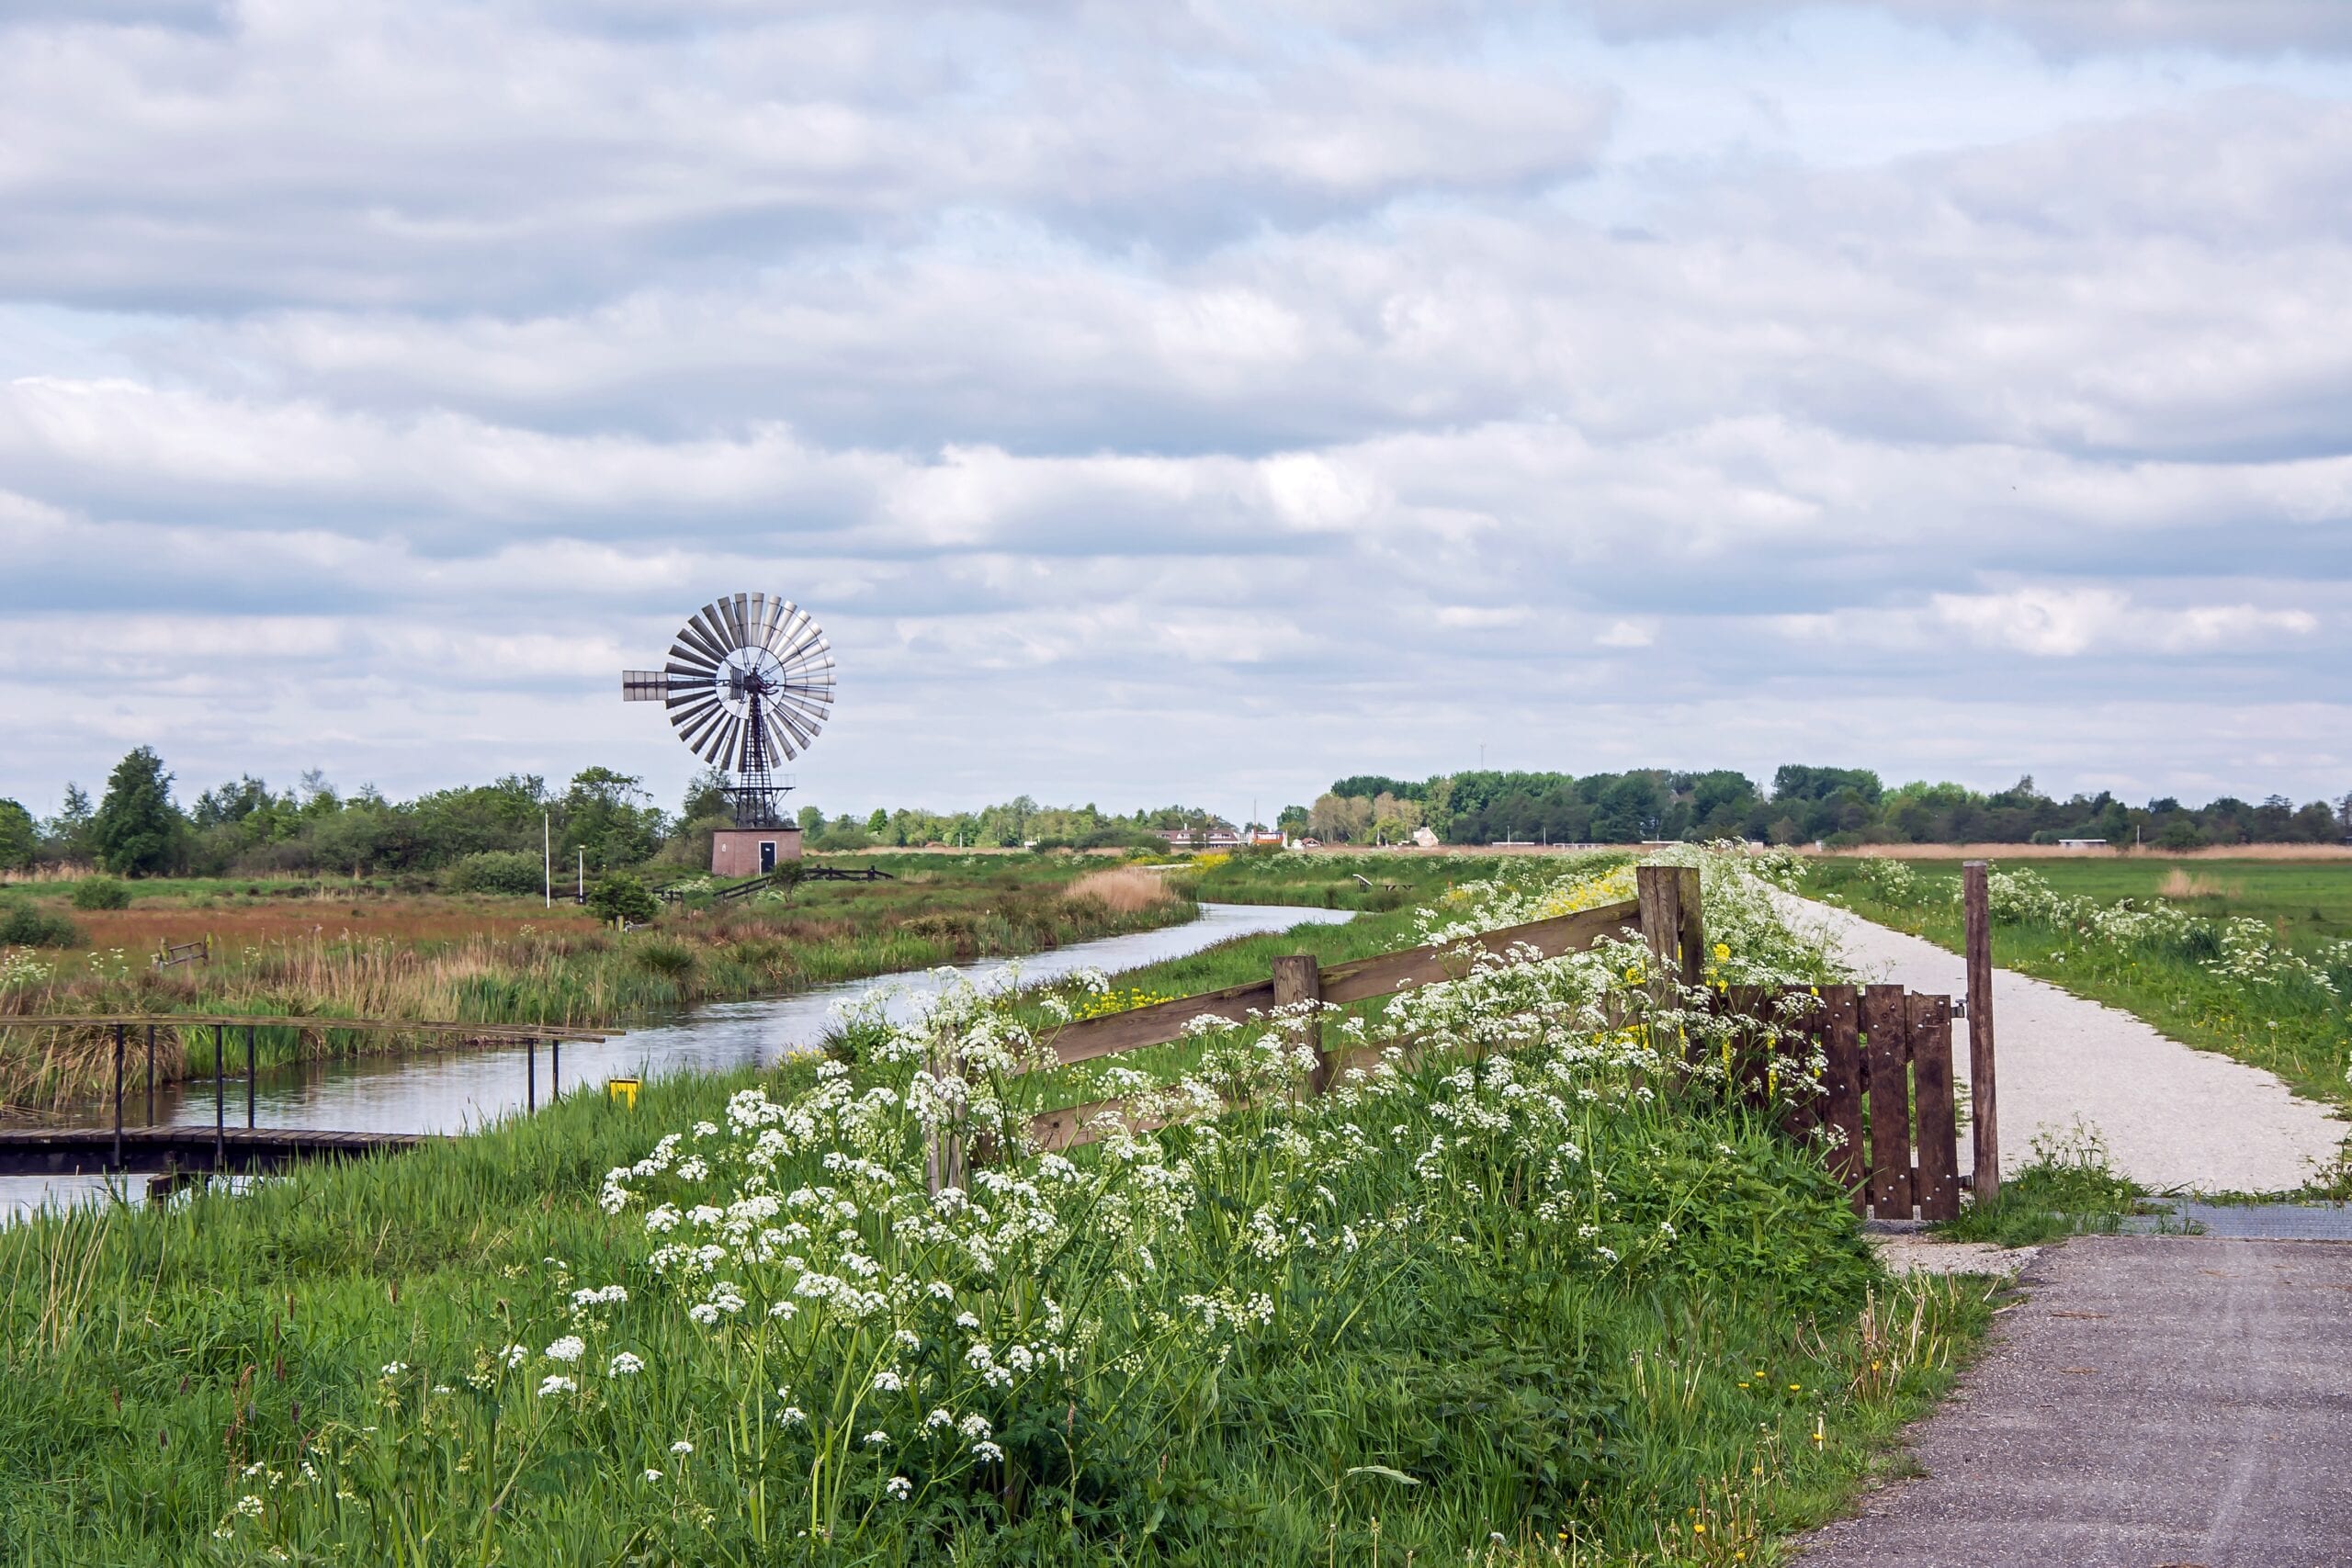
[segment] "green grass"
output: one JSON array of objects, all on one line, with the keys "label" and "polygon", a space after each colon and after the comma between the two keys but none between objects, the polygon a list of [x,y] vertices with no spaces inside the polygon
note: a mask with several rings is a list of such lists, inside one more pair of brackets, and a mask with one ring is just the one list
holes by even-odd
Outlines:
[{"label": "green grass", "polygon": [[[1296,904],[1370,911],[1391,911],[1420,904],[1459,883],[1536,874],[1526,868],[1488,857],[1397,852],[1347,854],[1257,851],[1219,857],[1208,869],[1186,875],[1199,897],[1212,902]],[[1628,856],[1580,857],[1576,863],[1607,864]],[[1568,862],[1564,858],[1552,860],[1538,869],[1555,875]]]},{"label": "green grass", "polygon": [[2030,1161],[2005,1179],[1993,1203],[1968,1207],[1958,1219],[1935,1227],[1936,1233],[1951,1240],[1987,1242],[2008,1247],[2040,1245],[2076,1234],[2115,1234],[2128,1217],[2165,1213],[2164,1207],[2149,1203],[2142,1188],[2112,1169],[2108,1154],[2096,1134],[2079,1130],[2070,1136],[2035,1140]]},{"label": "green grass", "polygon": [[[578,1095],[535,1119],[413,1155],[303,1170],[238,1197],[209,1195],[159,1212],[96,1209],[0,1232],[0,1550],[11,1562],[112,1565],[256,1561],[267,1532],[214,1542],[240,1495],[268,1495],[270,1520],[307,1541],[296,1562],[797,1562],[788,1529],[760,1547],[743,1502],[756,1476],[710,1391],[647,1382],[642,1407],[550,1416],[513,1388],[472,1389],[481,1353],[514,1340],[541,1346],[567,1328],[557,1300],[572,1284],[625,1281],[636,1298],[618,1337],[660,1369],[691,1359],[675,1308],[662,1314],[639,1223],[605,1216],[592,1202],[602,1171],[643,1154],[654,1130],[716,1114],[742,1077],[656,1083],[634,1113]],[[1364,1562],[1377,1532],[1396,1559],[1455,1560],[1500,1529],[1510,1546],[1494,1561],[1549,1562],[1561,1532],[1611,1562],[1773,1562],[1782,1535],[1831,1516],[1882,1466],[1897,1430],[1943,1390],[1986,1314],[1966,1286],[1875,1287],[1843,1203],[1804,1157],[1731,1115],[1709,1114],[1624,1128],[1659,1152],[1641,1199],[1663,1203],[1708,1169],[1706,1212],[1683,1215],[1704,1255],[1620,1285],[1547,1273],[1478,1247],[1419,1261],[1333,1303],[1330,1331],[1254,1343],[1225,1368],[1205,1403],[1189,1379],[1071,1411],[1104,1468],[1074,1500],[1043,1488],[1024,1512],[980,1495],[961,1562]],[[824,1561],[934,1561],[920,1538]],[[649,1511],[634,1477],[649,1466],[684,1480]],[[287,1482],[308,1461],[324,1477],[300,1512]],[[1737,1140],[1739,1181],[1724,1191],[1721,1140]],[[801,1506],[768,1475],[777,1516]],[[691,1463],[666,1451],[681,1437],[698,1445]]]},{"label": "green grass", "polygon": [[[2334,996],[2306,985],[2254,985],[2217,970],[2213,947],[2109,942],[2077,929],[2033,919],[1993,926],[1993,962],[2139,1016],[2171,1038],[2267,1068],[2309,1097],[2343,1104],[2352,1040],[2352,970],[2338,976]],[[2210,920],[2242,915],[2268,922],[2289,948],[2309,954],[2343,939],[2352,921],[2352,863],[2127,860],[2018,862],[2066,896],[2154,904],[2165,877],[2177,870],[2215,887],[2214,893],[2170,902]],[[1915,903],[1893,903],[1873,889],[1862,860],[1827,859],[1809,863],[1805,889],[1874,920],[1958,952],[1964,942],[1957,896],[1961,869],[1951,862],[1912,862],[1920,887]]]},{"label": "green grass", "polygon": [[[1042,1160],[1012,1170],[1032,1190],[974,1183],[979,1212],[922,1197],[923,1126],[911,1117],[915,1060],[938,1042],[924,1031],[828,1090],[829,1066],[654,1082],[633,1111],[585,1094],[466,1139],[151,1209],[100,1209],[41,1217],[0,1235],[0,1562],[118,1565],[255,1562],[666,1563],[1768,1563],[1892,1468],[1898,1430],[1946,1389],[1988,1319],[1981,1282],[1887,1280],[1819,1158],[1700,1077],[1555,1041],[1511,1091],[1503,1057],[1468,1066],[1438,1043],[1398,1079],[1295,1104],[1280,1093],[1125,1154],[1097,1145],[1058,1176]],[[650,1235],[651,1209],[807,1185],[855,1200],[783,1245],[820,1261],[759,1259],[744,1243],[707,1276],[654,1251],[714,1236],[711,1219]],[[1063,1347],[1001,1387],[978,1374],[952,1311],[973,1314],[972,1342]],[[792,1287],[821,1266],[886,1292],[884,1317]],[[987,1420],[993,1458],[920,1423],[933,1404]],[[684,1144],[630,1179],[634,1199],[608,1211],[599,1187],[673,1131]],[[754,1084],[793,1111],[703,1135]],[[684,1309],[734,1289],[750,1306],[705,1328]],[[1295,940],[1383,943],[1375,921]],[[578,1307],[571,1292],[611,1284],[627,1303]],[[576,1332],[588,1346],[571,1360],[541,1350]],[[643,1360],[634,1378],[605,1371],[621,1350]],[[1534,998],[1513,988],[1496,997],[1514,1018]]]}]

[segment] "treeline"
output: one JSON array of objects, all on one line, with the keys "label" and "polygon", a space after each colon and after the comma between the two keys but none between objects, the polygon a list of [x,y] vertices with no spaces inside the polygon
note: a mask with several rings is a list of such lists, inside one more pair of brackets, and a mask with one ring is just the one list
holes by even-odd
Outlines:
[{"label": "treeline", "polygon": [[1399,842],[1425,826],[1445,842],[1468,845],[1503,841],[1632,843],[1650,840],[1742,839],[1777,843],[2046,843],[2080,837],[2177,850],[2242,843],[2334,843],[2352,839],[2352,795],[2301,805],[2276,794],[2256,804],[2227,796],[2193,807],[2168,796],[2132,806],[2106,792],[2058,799],[2040,792],[2029,775],[2006,791],[1986,795],[1956,784],[1916,782],[1889,788],[1870,770],[1789,764],[1777,769],[1768,793],[1740,772],[1645,770],[1589,774],[1480,771],[1408,781],[1368,774],[1341,779],[1310,807],[1286,808],[1282,826],[1331,842]]},{"label": "treeline", "polygon": [[[39,820],[17,801],[0,799],[0,873],[45,866],[89,866],[123,875],[430,874],[447,886],[492,892],[535,892],[541,886],[543,849],[552,856],[560,881],[578,865],[593,874],[663,864],[707,868],[711,830],[730,822],[719,776],[708,772],[694,779],[675,813],[654,805],[639,777],[600,767],[585,768],[560,789],[524,773],[395,802],[368,785],[345,795],[315,771],[284,791],[249,774],[204,790],[184,806],[163,758],[142,746],[116,765],[99,799],[69,783],[56,816]],[[1025,795],[977,812],[942,814],[906,808],[831,816],[812,806],[797,813],[808,846],[820,852],[908,846],[1087,848],[1163,845],[1155,829],[1227,827],[1206,811],[1179,806],[1108,815],[1095,807],[1046,807]]]}]

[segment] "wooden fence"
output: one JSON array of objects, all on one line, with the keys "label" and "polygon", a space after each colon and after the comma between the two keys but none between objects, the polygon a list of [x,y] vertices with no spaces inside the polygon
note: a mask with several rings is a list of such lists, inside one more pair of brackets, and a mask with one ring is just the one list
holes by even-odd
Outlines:
[{"label": "wooden fence", "polygon": [[210,957],[209,939],[208,935],[195,941],[178,943],[164,942],[154,957],[153,967],[159,971],[174,967],[183,964],[209,964]]},{"label": "wooden fence", "polygon": [[[1959,1171],[1949,997],[1911,994],[1900,987],[1831,985],[1806,988],[1802,1000],[1752,988],[1715,993],[1714,1007],[1754,1025],[1754,1044],[1734,1066],[1758,1104],[1766,1100],[1770,1055],[1806,1055],[1817,1043],[1826,1063],[1820,1097],[1789,1113],[1788,1132],[1817,1144],[1860,1210],[1884,1219],[1955,1218],[1964,1179]],[[1066,1066],[1178,1042],[1199,1019],[1236,1024],[1307,1000],[1340,1006],[1460,977],[1469,950],[1555,957],[1637,935],[1649,949],[1655,994],[1664,1000],[1674,980],[1693,988],[1702,982],[1706,955],[1698,871],[1686,867],[1640,866],[1636,899],[1476,935],[1462,943],[1429,945],[1325,966],[1307,954],[1276,957],[1267,979],[1069,1025],[1052,1038],[1057,1063]],[[1119,1100],[1102,1100],[1041,1112],[1030,1120],[1031,1136],[1040,1148],[1063,1149],[1092,1142],[1110,1118],[1138,1132],[1161,1123]],[[1317,1024],[1317,1062],[1305,1090],[1319,1095],[1351,1066],[1379,1055],[1362,1048],[1321,1049]]]}]

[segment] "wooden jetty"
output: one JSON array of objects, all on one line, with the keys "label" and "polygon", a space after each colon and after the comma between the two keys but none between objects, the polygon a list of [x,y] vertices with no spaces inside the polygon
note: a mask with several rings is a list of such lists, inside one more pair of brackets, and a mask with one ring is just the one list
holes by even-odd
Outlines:
[{"label": "wooden jetty", "polygon": [[321,1157],[350,1157],[407,1149],[443,1139],[447,1135],[302,1129],[188,1126],[124,1128],[119,1134],[119,1163],[116,1154],[118,1135],[112,1128],[0,1128],[0,1175],[100,1175],[123,1170],[148,1173],[263,1172]]}]

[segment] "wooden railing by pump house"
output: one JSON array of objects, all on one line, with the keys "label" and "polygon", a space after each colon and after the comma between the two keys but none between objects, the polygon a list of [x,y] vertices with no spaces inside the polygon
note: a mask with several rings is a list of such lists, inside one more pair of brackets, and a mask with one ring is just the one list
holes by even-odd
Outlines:
[{"label": "wooden railing by pump house", "polygon": [[[1753,1024],[1758,1048],[1743,1052],[1733,1070],[1756,1104],[1767,1102],[1770,1054],[1806,1055],[1817,1044],[1825,1063],[1820,1095],[1786,1114],[1789,1134],[1816,1144],[1861,1211],[1883,1219],[1955,1218],[1966,1178],[1959,1170],[1950,999],[1889,986],[1804,987],[1802,999],[1753,987],[1713,992],[1713,1007]],[[1701,986],[1707,958],[1698,871],[1694,867],[1637,866],[1635,899],[1480,934],[1462,943],[1417,947],[1327,966],[1306,954],[1276,957],[1265,980],[1175,999],[1065,1027],[1051,1038],[1056,1063],[1066,1066],[1178,1042],[1202,1019],[1238,1024],[1308,1000],[1340,1006],[1458,978],[1472,948],[1550,958],[1586,950],[1605,940],[1642,939],[1662,997],[1669,976],[1688,988]],[[1060,1150],[1095,1142],[1112,1123],[1144,1132],[1160,1122],[1116,1100],[1058,1108],[1032,1117],[1030,1135],[1042,1149]],[[1323,1094],[1351,1067],[1378,1059],[1376,1049],[1320,1046],[1320,1023],[1313,1024],[1318,1061],[1304,1089]],[[1993,1158],[1990,1121],[1980,1112],[1974,1125],[1979,1171]],[[1977,1082],[1990,1084],[1989,1015],[1975,1056]]]}]

